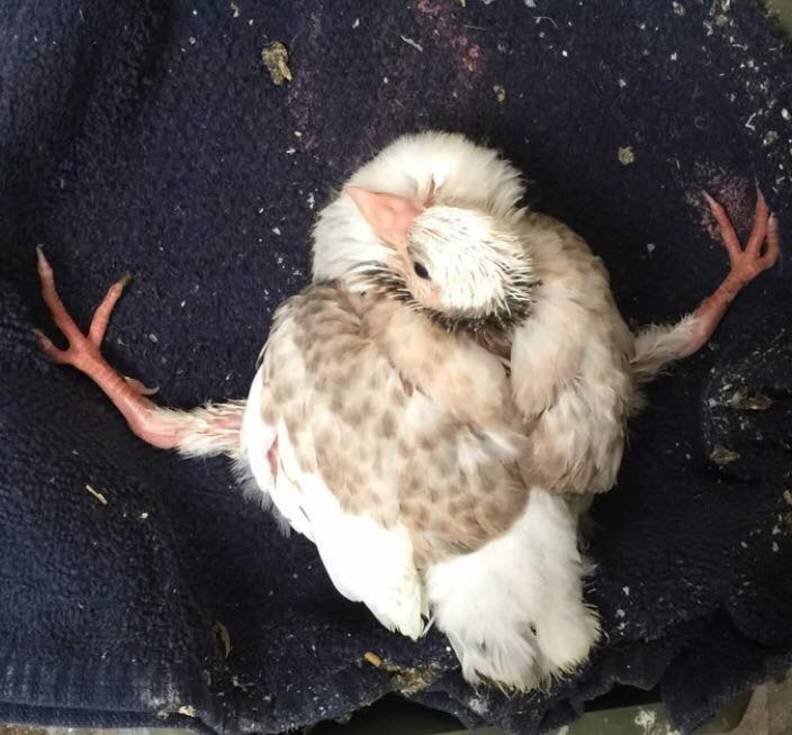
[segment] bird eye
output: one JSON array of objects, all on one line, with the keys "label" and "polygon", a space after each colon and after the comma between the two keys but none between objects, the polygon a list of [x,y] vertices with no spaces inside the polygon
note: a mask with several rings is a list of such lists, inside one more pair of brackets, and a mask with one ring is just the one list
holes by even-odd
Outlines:
[{"label": "bird eye", "polygon": [[414,261],[413,264],[413,268],[415,273],[419,278],[426,279],[430,279],[429,273],[424,265],[420,262]]}]

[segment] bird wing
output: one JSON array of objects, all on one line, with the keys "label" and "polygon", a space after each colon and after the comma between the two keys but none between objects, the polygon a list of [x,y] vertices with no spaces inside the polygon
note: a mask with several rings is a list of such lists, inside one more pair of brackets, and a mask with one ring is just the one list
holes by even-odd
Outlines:
[{"label": "bird wing", "polygon": [[599,492],[612,487],[621,461],[625,432],[624,424],[632,399],[632,383],[628,359],[632,341],[629,331],[620,316],[609,289],[607,272],[601,262],[592,255],[587,245],[569,229],[547,217],[531,214],[526,222],[527,238],[531,238],[538,260],[537,269],[541,282],[536,291],[532,315],[514,331],[511,350],[511,379],[514,402],[530,428],[528,450],[521,463],[526,480],[560,492]]},{"label": "bird wing", "polygon": [[[366,338],[353,298],[336,286],[317,283],[285,303],[276,316],[251,393],[243,433],[244,453],[256,481],[291,527],[313,540],[336,588],[350,600],[364,602],[386,627],[417,639],[423,632],[423,586],[415,565],[411,536],[399,517],[398,478],[390,472],[397,450],[395,434],[400,412],[404,410],[405,386],[386,358]],[[270,448],[276,443],[275,462]]]}]

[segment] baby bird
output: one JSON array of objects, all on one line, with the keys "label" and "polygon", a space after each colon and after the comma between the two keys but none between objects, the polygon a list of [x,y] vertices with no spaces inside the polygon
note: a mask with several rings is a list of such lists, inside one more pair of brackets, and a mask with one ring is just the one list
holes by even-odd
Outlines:
[{"label": "baby bird", "polygon": [[584,662],[599,635],[598,615],[583,599],[584,561],[577,547],[577,513],[593,495],[614,485],[624,449],[626,420],[639,404],[639,386],[667,363],[695,352],[707,341],[735,294],[778,258],[778,229],[760,194],[752,236],[743,250],[724,210],[708,197],[732,263],[724,283],[691,315],[672,326],[652,326],[633,336],[616,309],[603,264],[577,235],[554,219],[519,207],[524,191],[518,171],[496,153],[456,134],[426,133],[399,138],[354,174],[320,216],[313,232],[313,283],[278,308],[247,399],[183,412],[156,407],[139,382],[120,377],[100,354],[100,344],[123,283],[115,284],[99,307],[87,335],[81,334],[58,298],[49,264],[39,251],[43,296],[71,347],[61,351],[38,332],[43,351],[57,362],[70,363],[92,377],[122,412],[133,431],[150,444],[192,455],[230,453],[286,524],[314,542],[335,588],[350,600],[364,602],[383,625],[417,640],[431,619],[448,637],[469,683],[489,680],[507,689],[528,690]]}]

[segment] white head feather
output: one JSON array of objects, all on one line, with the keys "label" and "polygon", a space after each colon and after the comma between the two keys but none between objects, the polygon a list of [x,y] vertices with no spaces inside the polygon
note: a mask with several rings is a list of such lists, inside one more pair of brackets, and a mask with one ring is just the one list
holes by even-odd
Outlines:
[{"label": "white head feather", "polygon": [[[345,184],[370,191],[393,194],[424,203],[431,198],[431,205],[417,218],[410,236],[410,254],[421,259],[434,280],[443,285],[443,307],[452,315],[461,316],[463,311],[472,316],[500,307],[503,315],[512,307],[527,300],[532,277],[530,257],[512,227],[523,213],[517,204],[525,192],[518,170],[493,150],[475,144],[462,135],[437,132],[427,132],[400,137],[357,171]],[[321,212],[313,233],[313,281],[341,279],[353,290],[365,288],[358,277],[361,267],[384,266],[393,258],[393,250],[378,238],[350,196],[343,192]]]}]

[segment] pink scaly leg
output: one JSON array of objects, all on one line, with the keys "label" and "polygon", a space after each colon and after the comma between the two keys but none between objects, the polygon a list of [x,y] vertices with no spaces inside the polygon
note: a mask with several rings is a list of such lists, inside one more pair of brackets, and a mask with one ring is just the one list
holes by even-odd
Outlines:
[{"label": "pink scaly leg", "polygon": [[715,218],[719,225],[724,244],[729,256],[731,267],[729,274],[712,295],[702,301],[697,310],[674,325],[651,325],[639,331],[635,341],[635,352],[632,362],[635,377],[642,382],[650,381],[666,364],[695,353],[709,340],[725,313],[730,303],[744,287],[765,270],[773,266],[779,256],[779,237],[777,220],[770,213],[761,192],[757,192],[757,201],[754,223],[747,245],[743,248],[724,208],[708,195],[704,195]]},{"label": "pink scaly leg", "polygon": [[730,272],[714,293],[703,301],[694,314],[696,325],[695,332],[683,351],[682,357],[692,354],[698,350],[709,340],[725,313],[729,305],[743,288],[764,271],[772,267],[779,257],[779,236],[777,219],[771,214],[761,192],[757,190],[757,200],[753,226],[747,245],[743,248],[728,215],[723,207],[705,192],[704,196],[719,226],[724,245],[728,253],[731,266]]},{"label": "pink scaly leg", "polygon": [[160,409],[145,396],[151,392],[136,380],[125,378],[112,368],[101,355],[100,346],[105,334],[112,311],[130,278],[125,277],[111,286],[103,300],[95,312],[87,336],[81,332],[63,304],[56,290],[53,271],[42,250],[38,248],[37,267],[42,286],[42,295],[58,328],[68,341],[69,347],[65,350],[58,349],[40,330],[34,330],[42,351],[55,363],[72,365],[92,379],[104,392],[123,415],[132,430],[137,436],[153,446],[164,449],[173,449],[179,446],[182,432],[173,422],[166,419]]}]

